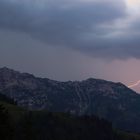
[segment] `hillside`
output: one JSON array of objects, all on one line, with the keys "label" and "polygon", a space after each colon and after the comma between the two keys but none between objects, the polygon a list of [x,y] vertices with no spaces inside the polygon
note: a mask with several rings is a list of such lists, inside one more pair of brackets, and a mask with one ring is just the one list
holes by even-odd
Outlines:
[{"label": "hillside", "polygon": [[[28,111],[21,108],[20,108],[14,104],[9,104],[8,102],[4,102],[0,100],[0,139],[5,140],[59,140],[111,140],[140,140],[140,136],[135,134],[117,130],[112,128],[112,127],[111,123],[103,119],[99,119],[98,117],[94,116],[83,116],[77,117],[69,114],[63,113],[54,113],[46,111]],[[18,115],[18,120],[17,118]]]}]

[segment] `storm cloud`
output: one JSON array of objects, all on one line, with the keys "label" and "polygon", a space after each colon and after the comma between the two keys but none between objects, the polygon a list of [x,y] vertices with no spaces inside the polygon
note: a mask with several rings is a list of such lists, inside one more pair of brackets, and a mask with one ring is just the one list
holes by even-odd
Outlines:
[{"label": "storm cloud", "polygon": [[140,51],[139,47],[140,43],[140,28],[139,24],[140,20],[138,20],[139,16],[137,15],[134,19],[132,15],[127,12],[127,6],[124,0],[119,0],[71,0],[27,0],[23,1],[13,0],[0,0],[0,28],[17,32],[21,32],[25,33],[29,35],[33,38],[42,41],[48,45],[54,47],[66,47],[74,49],[85,53],[94,57],[110,58],[114,58],[116,59],[133,57],[138,58],[140,57]]},{"label": "storm cloud", "polygon": [[0,67],[6,66],[22,72],[27,72],[32,73],[38,76],[64,81],[71,80],[82,80],[91,77],[104,79],[118,82],[122,82],[127,85],[134,83],[140,80],[140,4],[139,0],[22,0],[24,1],[16,0],[0,0]]}]

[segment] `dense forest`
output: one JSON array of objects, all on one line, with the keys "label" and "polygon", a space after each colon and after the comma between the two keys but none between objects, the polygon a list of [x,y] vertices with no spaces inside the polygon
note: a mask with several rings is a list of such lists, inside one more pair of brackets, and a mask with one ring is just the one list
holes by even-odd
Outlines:
[{"label": "dense forest", "polygon": [[28,111],[21,108],[17,106],[15,102],[2,95],[0,98],[0,139],[3,140],[57,140],[139,140],[140,138],[138,135],[133,134],[120,131],[113,128],[111,123],[103,119],[101,119],[95,116],[84,116],[78,117],[63,113],[53,113],[46,111]]}]

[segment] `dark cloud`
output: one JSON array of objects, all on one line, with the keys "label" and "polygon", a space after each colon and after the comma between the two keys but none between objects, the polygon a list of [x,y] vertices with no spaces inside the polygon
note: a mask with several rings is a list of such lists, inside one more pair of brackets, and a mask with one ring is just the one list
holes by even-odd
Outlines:
[{"label": "dark cloud", "polygon": [[137,20],[130,28],[121,29],[121,23],[116,29],[115,21],[127,18],[126,9],[124,2],[120,0],[117,1],[113,0],[92,0],[88,1],[80,0],[70,1],[58,0],[54,0],[42,1],[44,0],[36,1],[30,0],[22,2],[17,0],[0,0],[0,28],[4,29],[8,29],[16,31],[24,32],[30,35],[35,38],[43,41],[52,46],[60,46],[67,47],[79,50],[91,55],[95,57],[102,57],[121,58],[134,57],[138,58],[140,55],[139,47],[140,43],[140,39],[138,35],[139,31],[139,25]]}]

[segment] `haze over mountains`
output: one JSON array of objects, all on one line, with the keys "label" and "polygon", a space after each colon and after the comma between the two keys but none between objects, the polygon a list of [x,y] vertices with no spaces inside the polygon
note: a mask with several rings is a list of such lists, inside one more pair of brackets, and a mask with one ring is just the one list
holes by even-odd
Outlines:
[{"label": "haze over mountains", "polygon": [[112,122],[114,126],[122,129],[136,131],[140,131],[140,95],[130,89],[121,83],[115,83],[103,80],[95,79],[91,78],[83,81],[75,81],[61,82],[52,80],[45,78],[38,78],[30,74],[26,73],[22,73],[6,68],[0,68],[0,92],[5,95],[12,98],[17,101],[18,105],[34,110],[47,110],[55,112],[68,112],[77,115],[91,115],[93,114],[106,119]]}]

